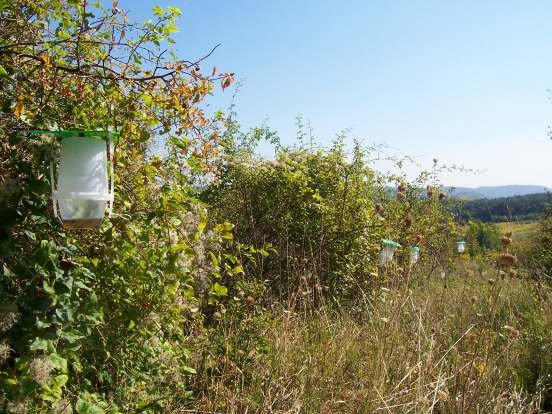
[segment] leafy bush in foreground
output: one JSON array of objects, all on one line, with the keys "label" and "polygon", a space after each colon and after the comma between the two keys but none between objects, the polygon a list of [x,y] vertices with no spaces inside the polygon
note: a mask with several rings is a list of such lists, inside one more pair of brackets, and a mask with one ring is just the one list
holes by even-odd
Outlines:
[{"label": "leafy bush in foreground", "polygon": [[[210,221],[204,206],[190,195],[193,177],[211,178],[219,140],[220,118],[208,119],[197,105],[214,87],[214,80],[221,80],[225,88],[232,80],[231,75],[203,76],[197,63],[178,60],[170,48],[175,19],[181,12],[175,8],[154,8],[155,19],[141,25],[130,22],[126,13],[115,6],[109,10],[82,2],[54,0],[35,2],[17,0],[0,5],[0,277],[0,411],[5,412],[150,412],[162,410],[169,400],[184,400],[190,397],[189,380],[196,351],[193,340],[224,316],[225,307],[239,290],[248,289],[240,259],[258,255],[232,241],[232,224]],[[115,149],[116,215],[105,220],[99,232],[65,231],[50,212],[48,164],[58,151],[58,144],[44,136],[29,136],[29,129],[104,129],[114,125],[121,133]],[[149,155],[154,135],[166,142],[164,158]]]}]

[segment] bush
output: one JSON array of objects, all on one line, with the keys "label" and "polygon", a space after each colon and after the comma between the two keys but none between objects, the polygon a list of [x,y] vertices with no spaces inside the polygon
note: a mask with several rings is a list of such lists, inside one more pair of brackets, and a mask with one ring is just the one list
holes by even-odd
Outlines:
[{"label": "bush", "polygon": [[501,237],[498,229],[493,223],[485,223],[478,221],[469,221],[466,238],[468,252],[472,257],[481,255],[488,251],[499,250],[501,243],[500,239]]},{"label": "bush", "polygon": [[[189,399],[194,357],[201,352],[192,340],[203,335],[222,318],[237,291],[251,288],[239,259],[254,260],[260,254],[232,241],[232,224],[212,222],[201,202],[191,196],[192,181],[213,179],[215,169],[212,161],[220,147],[220,116],[209,120],[197,104],[213,89],[215,79],[228,86],[233,78],[228,74],[212,77],[199,75],[199,67],[183,67],[182,61],[165,53],[179,9],[156,7],[154,21],[133,24],[116,6],[108,11],[97,5],[60,1],[31,2],[17,0],[1,4],[0,17],[0,247],[0,412],[149,412],[160,411],[171,401]],[[116,214],[105,219],[99,231],[66,231],[51,214],[50,187],[48,165],[60,146],[48,137],[29,135],[29,129],[102,129],[116,124],[121,132],[115,151]],[[164,157],[150,155],[154,136],[165,141]],[[117,58],[128,55],[131,67]],[[152,62],[159,66],[154,76],[150,71]],[[35,45],[44,47],[40,54]]]},{"label": "bush", "polygon": [[[452,238],[455,228],[452,218],[445,206],[446,201],[432,190],[429,195],[422,191],[429,176],[423,174],[415,183],[407,184],[404,177],[378,175],[368,162],[369,151],[357,145],[349,156],[341,138],[330,149],[314,149],[310,147],[288,148],[278,147],[274,161],[256,158],[251,142],[262,137],[247,135],[245,148],[228,137],[230,144],[219,181],[208,188],[201,196],[217,219],[236,223],[235,236],[240,242],[257,246],[270,246],[272,253],[255,267],[247,270],[268,281],[276,297],[288,299],[298,297],[311,299],[317,302],[328,296],[343,302],[357,298],[364,291],[369,291],[396,274],[381,268],[378,260],[383,238],[396,240],[405,247],[397,254],[402,276],[409,273],[409,247],[423,242],[422,258],[430,272],[440,266],[447,266]],[[398,191],[390,191],[388,184],[398,182]]]},{"label": "bush", "polygon": [[523,260],[530,270],[531,276],[534,278],[547,283],[552,283],[552,203],[547,210],[546,216],[540,224],[538,231],[530,240],[524,250]]},{"label": "bush", "polygon": [[233,159],[227,166],[221,178],[220,185],[211,187],[205,195],[205,199],[211,206],[216,217],[236,223],[235,233],[239,241],[257,246],[270,245],[274,254],[266,258],[255,271],[264,279],[269,279],[276,294],[290,296],[299,286],[303,293],[319,296],[323,289],[341,293],[371,278],[369,274],[375,271],[382,232],[382,227],[373,207],[377,196],[373,171],[367,168],[360,151],[356,151],[353,160],[349,162],[344,151],[337,146],[328,151],[281,150],[274,161],[256,160],[252,158]]}]

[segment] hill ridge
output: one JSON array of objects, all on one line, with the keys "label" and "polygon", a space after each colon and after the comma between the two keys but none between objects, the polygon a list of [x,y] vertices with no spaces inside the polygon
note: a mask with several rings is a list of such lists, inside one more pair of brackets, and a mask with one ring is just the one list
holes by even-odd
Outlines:
[{"label": "hill ridge", "polygon": [[534,194],[544,193],[552,191],[552,189],[546,186],[534,185],[523,185],[516,184],[512,185],[490,186],[466,187],[447,186],[443,187],[446,192],[450,192],[453,197],[460,198],[473,199],[496,198],[519,196]]}]

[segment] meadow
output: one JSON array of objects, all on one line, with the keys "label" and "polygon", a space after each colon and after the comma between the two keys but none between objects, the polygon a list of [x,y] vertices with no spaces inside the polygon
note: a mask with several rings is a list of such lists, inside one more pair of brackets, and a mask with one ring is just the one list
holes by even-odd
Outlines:
[{"label": "meadow", "polygon": [[530,237],[530,236],[535,234],[538,230],[539,224],[538,222],[502,222],[498,223],[495,223],[501,233],[512,232],[512,238],[518,239]]},{"label": "meadow", "polygon": [[[209,391],[201,398],[201,406],[206,412],[321,413],[367,413],[371,412],[406,413],[434,412],[439,413],[537,413],[552,409],[550,391],[545,384],[552,374],[552,290],[547,286],[502,273],[491,265],[469,260],[460,260],[447,278],[428,279],[422,274],[417,274],[410,284],[399,289],[382,288],[365,296],[361,305],[352,312],[340,312],[326,306],[311,312],[286,310],[277,313],[277,320],[267,329],[268,351],[255,356],[250,366],[229,366],[210,384]],[[239,326],[226,326],[227,342],[232,345]],[[231,352],[225,356],[232,359]]]}]

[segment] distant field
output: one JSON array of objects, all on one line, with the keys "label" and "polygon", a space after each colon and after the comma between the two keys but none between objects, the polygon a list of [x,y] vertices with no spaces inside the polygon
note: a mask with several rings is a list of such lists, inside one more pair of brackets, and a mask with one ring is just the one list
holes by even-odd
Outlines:
[{"label": "distant field", "polygon": [[503,234],[510,231],[512,232],[512,238],[522,238],[527,237],[534,233],[538,228],[539,223],[537,222],[520,223],[506,222],[495,223],[496,225]]}]

